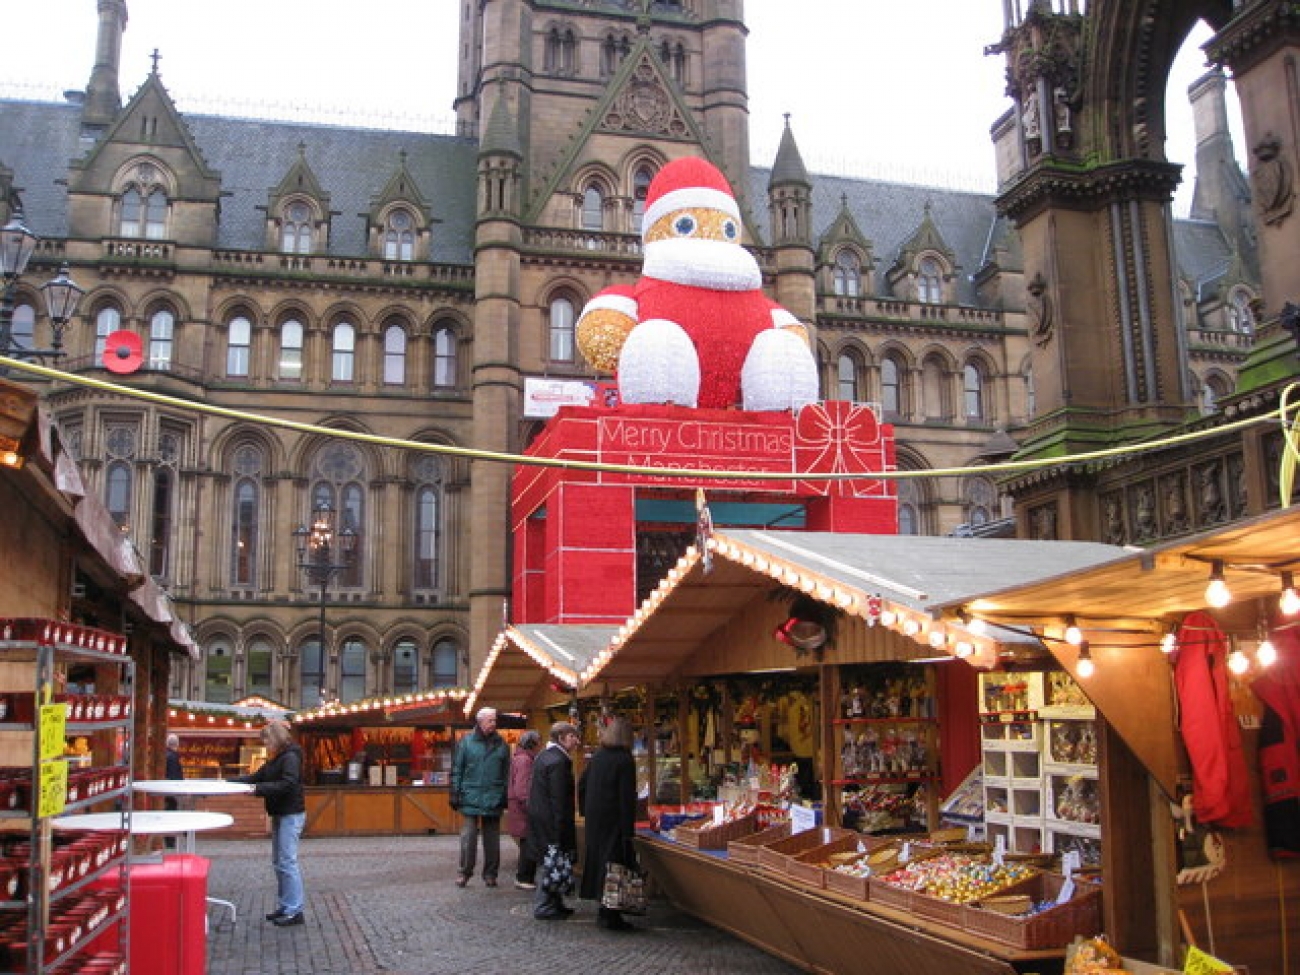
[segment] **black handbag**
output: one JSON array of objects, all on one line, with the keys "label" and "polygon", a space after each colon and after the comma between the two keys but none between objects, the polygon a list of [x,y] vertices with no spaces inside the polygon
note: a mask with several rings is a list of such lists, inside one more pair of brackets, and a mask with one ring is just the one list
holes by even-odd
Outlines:
[{"label": "black handbag", "polygon": [[562,895],[571,894],[574,889],[573,863],[571,854],[553,844],[548,846],[540,866],[540,884],[543,891],[551,895]]}]

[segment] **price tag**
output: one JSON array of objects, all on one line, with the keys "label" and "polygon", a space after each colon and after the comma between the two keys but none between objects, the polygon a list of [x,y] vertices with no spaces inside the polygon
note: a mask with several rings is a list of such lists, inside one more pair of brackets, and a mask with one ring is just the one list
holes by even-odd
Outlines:
[{"label": "price tag", "polygon": [[1234,971],[1234,967],[1194,947],[1189,947],[1185,961],[1183,971],[1187,975],[1229,975]]},{"label": "price tag", "polygon": [[63,811],[66,805],[68,777],[68,766],[66,761],[60,760],[41,762],[39,778],[39,796],[37,814],[41,818],[56,815]]},{"label": "price tag", "polygon": [[63,703],[41,705],[39,712],[39,727],[40,757],[42,761],[62,756],[65,748],[67,705]]},{"label": "price tag", "polygon": [[992,858],[994,864],[1000,867],[1005,865],[1006,838],[1003,834],[996,837]]},{"label": "price tag", "polygon": [[816,814],[813,809],[799,805],[791,805],[790,811],[791,834],[805,831],[816,827]]},{"label": "price tag", "polygon": [[1072,876],[1067,876],[1059,892],[1055,902],[1058,905],[1067,903],[1072,899],[1075,891],[1075,882]]},{"label": "price tag", "polygon": [[906,841],[902,845],[899,855],[899,862],[902,864],[906,864],[910,862],[910,841]]},{"label": "price tag", "polygon": [[1067,851],[1062,858],[1062,865],[1063,873],[1068,879],[1082,867],[1081,855],[1078,849]]},{"label": "price tag", "polygon": [[725,809],[723,804],[716,804],[712,810],[712,820],[715,825],[721,825],[724,821],[724,817]]}]

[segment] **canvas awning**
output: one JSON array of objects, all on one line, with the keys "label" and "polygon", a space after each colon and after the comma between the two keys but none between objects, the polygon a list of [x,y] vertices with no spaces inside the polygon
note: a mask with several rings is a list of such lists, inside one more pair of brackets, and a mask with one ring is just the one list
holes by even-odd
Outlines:
[{"label": "canvas awning", "polygon": [[[526,710],[544,703],[542,698],[558,699],[578,686],[580,674],[609,643],[619,630],[614,625],[515,624],[507,627],[498,636],[480,672],[464,710],[467,715],[484,705],[506,710]],[[562,690],[552,690],[553,684]]]}]

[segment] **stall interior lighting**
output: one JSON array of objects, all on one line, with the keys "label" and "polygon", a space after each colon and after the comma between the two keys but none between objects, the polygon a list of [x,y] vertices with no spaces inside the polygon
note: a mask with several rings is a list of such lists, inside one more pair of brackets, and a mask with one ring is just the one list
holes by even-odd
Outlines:
[{"label": "stall interior lighting", "polygon": [[1244,674],[1248,671],[1250,663],[1249,659],[1245,653],[1239,649],[1233,649],[1229,654],[1227,660],[1228,669],[1235,675],[1239,676]]},{"label": "stall interior lighting", "polygon": [[1165,633],[1161,640],[1161,650],[1164,654],[1168,655],[1173,653],[1177,647],[1177,634],[1172,630]]},{"label": "stall interior lighting", "polygon": [[1096,666],[1092,658],[1090,648],[1087,642],[1085,641],[1080,644],[1076,666],[1078,677],[1085,679],[1092,677],[1096,671]]},{"label": "stall interior lighting", "polygon": [[1282,590],[1279,600],[1279,609],[1285,616],[1294,616],[1300,613],[1300,597],[1297,593],[1292,572],[1284,571],[1281,575]]},{"label": "stall interior lighting", "polygon": [[1080,646],[1083,642],[1084,638],[1083,633],[1074,616],[1068,616],[1066,619],[1066,626],[1064,632],[1064,638],[1067,643],[1073,646]]},{"label": "stall interior lighting", "polygon": [[1205,592],[1205,601],[1211,608],[1223,608],[1230,604],[1232,600],[1231,592],[1227,585],[1224,575],[1224,564],[1222,560],[1212,560],[1210,579]]},{"label": "stall interior lighting", "polygon": [[1277,659],[1277,653],[1276,648],[1272,641],[1266,637],[1258,645],[1256,651],[1256,659],[1258,664],[1263,668],[1269,667],[1275,663]]}]

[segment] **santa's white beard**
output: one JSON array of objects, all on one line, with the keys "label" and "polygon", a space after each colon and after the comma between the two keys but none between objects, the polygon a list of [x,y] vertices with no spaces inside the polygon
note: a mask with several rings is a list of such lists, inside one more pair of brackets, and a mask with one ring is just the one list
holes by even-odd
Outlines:
[{"label": "santa's white beard", "polygon": [[761,274],[753,256],[740,245],[726,241],[684,238],[672,238],[646,244],[644,250],[643,274],[660,280],[707,289],[730,291],[745,291],[757,289],[761,284]]}]

